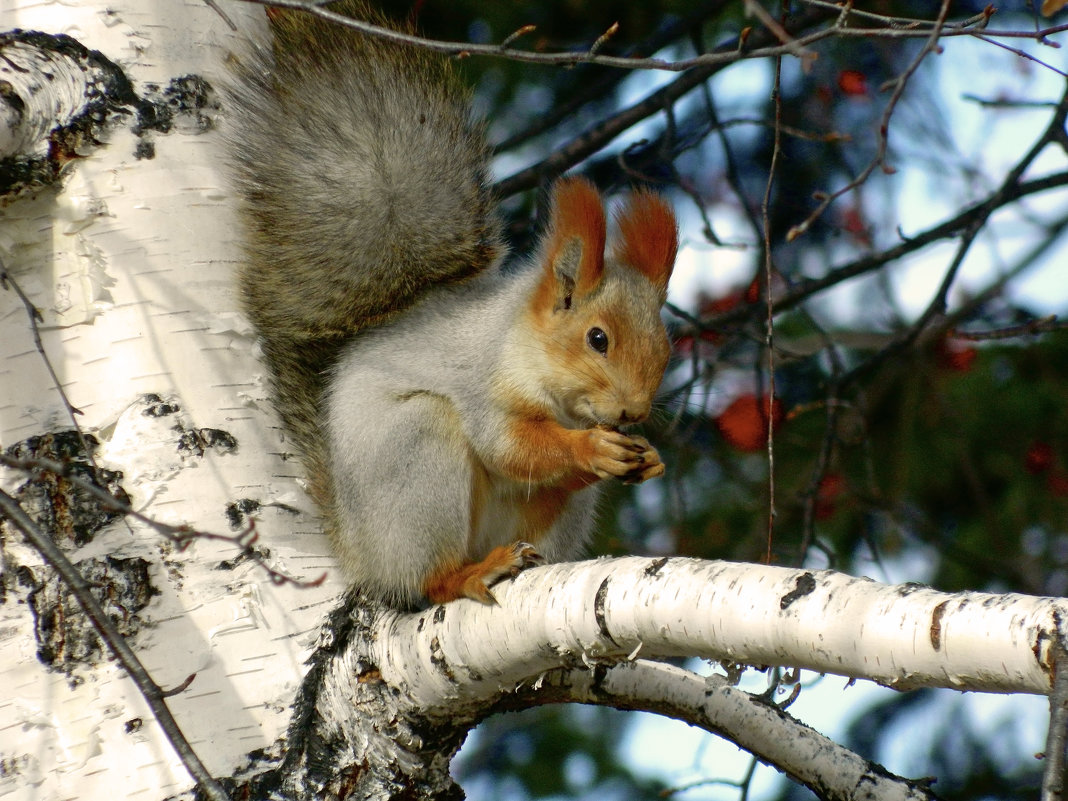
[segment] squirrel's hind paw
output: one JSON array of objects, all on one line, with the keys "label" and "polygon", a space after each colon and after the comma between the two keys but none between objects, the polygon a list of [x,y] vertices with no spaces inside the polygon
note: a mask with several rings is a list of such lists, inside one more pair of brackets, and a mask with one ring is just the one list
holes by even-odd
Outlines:
[{"label": "squirrel's hind paw", "polygon": [[458,598],[465,597],[494,606],[498,602],[489,588],[503,578],[514,577],[523,570],[544,563],[544,559],[530,543],[516,542],[511,545],[494,547],[482,561],[438,573],[428,579],[425,586],[425,594],[432,603],[444,603]]}]

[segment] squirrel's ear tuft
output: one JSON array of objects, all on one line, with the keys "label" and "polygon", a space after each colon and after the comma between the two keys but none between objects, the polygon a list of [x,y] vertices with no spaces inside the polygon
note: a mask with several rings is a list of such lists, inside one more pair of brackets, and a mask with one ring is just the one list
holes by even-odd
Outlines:
[{"label": "squirrel's ear tuft", "polygon": [[559,300],[569,306],[572,292],[580,298],[594,289],[601,281],[604,269],[604,252],[606,236],[606,221],[602,200],[594,185],[584,178],[568,178],[558,181],[553,189],[546,266],[553,274],[560,287],[566,290],[566,297]]},{"label": "squirrel's ear tuft", "polygon": [[661,195],[647,190],[637,190],[627,201],[617,215],[620,238],[615,248],[615,255],[619,260],[640,272],[665,296],[668,282],[674,265],[678,244],[678,227],[672,207]]}]

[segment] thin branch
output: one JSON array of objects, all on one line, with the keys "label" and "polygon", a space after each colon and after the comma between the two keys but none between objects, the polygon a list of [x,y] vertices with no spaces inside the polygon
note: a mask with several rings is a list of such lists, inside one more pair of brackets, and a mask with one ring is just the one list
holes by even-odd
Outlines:
[{"label": "thin branch", "polygon": [[[575,71],[574,80],[581,88],[568,102],[554,107],[538,117],[531,125],[495,145],[494,152],[500,152],[512,149],[534,137],[551,129],[589,103],[603,99],[611,94],[628,73],[620,70],[603,72],[592,80],[594,73],[584,64]],[[705,20],[721,12],[731,0],[708,0],[699,7],[682,16],[655,32],[625,54],[630,58],[656,52]],[[506,39],[502,46],[508,44]]]},{"label": "thin branch", "polygon": [[768,507],[765,560],[770,565],[772,561],[772,546],[776,514],[775,501],[774,427],[775,383],[774,354],[774,316],[773,289],[774,268],[770,210],[773,186],[781,150],[781,132],[780,125],[782,117],[781,80],[782,60],[776,57],[772,90],[772,100],[774,112],[773,146],[761,208],[761,227],[764,262],[764,291],[766,308],[765,331],[765,344],[767,359],[768,389],[763,394],[766,400],[766,411],[765,415],[766,435]]},{"label": "thin branch", "polygon": [[993,37],[986,35],[975,35],[980,40],[1008,51],[1019,57],[1037,64],[1063,77],[1068,77],[1068,73],[1051,65],[1044,61],[1018,48],[1013,47],[997,41]]},{"label": "thin branch", "polygon": [[1068,329],[1068,321],[1059,320],[1056,315],[1049,315],[1042,318],[1037,318],[1022,324],[986,331],[962,331],[954,329],[949,333],[956,339],[975,341],[996,340],[1034,336],[1055,331]]},{"label": "thin branch", "polygon": [[228,801],[229,797],[200,760],[181,731],[165,701],[166,692],[156,684],[105,611],[92,594],[90,586],[78,570],[49,536],[40,530],[23,510],[15,498],[0,489],[0,510],[58,574],[91,621],[93,626],[130,677],[147,703],[165,735],[194,781],[198,783],[201,791],[214,801]]},{"label": "thin branch", "polygon": [[804,566],[808,551],[815,539],[815,525],[817,506],[820,499],[820,489],[828,474],[838,438],[839,415],[842,404],[840,397],[840,381],[845,369],[837,348],[826,332],[819,330],[825,342],[824,349],[830,356],[832,373],[823,402],[825,406],[825,418],[824,431],[818,456],[807,486],[803,493],[802,532],[799,549],[798,564]]},{"label": "thin branch", "polygon": [[961,99],[967,101],[975,103],[981,107],[996,108],[1034,110],[1041,109],[1052,109],[1057,107],[1057,103],[1048,101],[1012,100],[1003,98],[987,99],[971,93],[961,94]]},{"label": "thin branch", "polygon": [[789,52],[800,60],[805,68],[816,58],[816,54],[797,42],[786,29],[782,23],[777,20],[755,0],[744,0],[744,10],[747,15],[755,16],[765,28],[769,30],[778,41],[789,48]]},{"label": "thin branch", "polygon": [[[844,28],[850,16],[878,23],[892,30],[928,32],[932,24],[930,20],[918,18],[910,18],[886,15],[855,8],[852,2],[844,3],[839,0],[800,0],[806,4],[817,7],[840,10],[839,26]],[[964,20],[947,24],[948,28],[961,30],[985,25],[994,12],[993,8],[989,8]]]},{"label": "thin branch", "polygon": [[[794,307],[821,291],[855,277],[875,270],[886,264],[923,248],[932,243],[954,236],[971,222],[977,213],[985,213],[987,208],[995,211],[1026,196],[1068,186],[1068,171],[1018,183],[992,193],[988,197],[970,206],[953,217],[914,236],[907,237],[899,244],[878,253],[868,255],[847,264],[831,269],[823,276],[798,282],[780,296],[775,303],[775,310],[777,314]],[[742,304],[732,309],[709,318],[702,325],[703,329],[718,330],[751,317],[755,310],[755,304]]]},{"label": "thin branch", "polygon": [[[717,73],[729,63],[736,61],[740,39],[718,47],[717,51],[731,56],[721,63],[699,67],[683,74],[671,83],[655,91],[637,103],[596,124],[554,150],[550,156],[537,163],[499,181],[494,187],[499,197],[507,197],[517,192],[539,186],[543,181],[557,176],[607,145],[614,139],[638,123],[660,112]],[[827,14],[822,12],[818,15],[803,15],[791,23],[790,30],[801,30],[826,19]],[[760,51],[759,45],[772,39],[772,34],[761,28],[748,36],[747,44],[758,46],[749,53]]]},{"label": "thin branch", "polygon": [[909,81],[927,55],[936,49],[949,12],[950,0],[943,0],[939,14],[924,46],[902,74],[892,81],[893,89],[881,116],[878,130],[876,154],[856,178],[844,186],[824,197],[814,210],[805,220],[791,228],[786,235],[786,240],[791,241],[806,232],[813,222],[817,220],[835,200],[864,184],[878,166],[888,172],[893,171],[885,162],[888,145],[890,120],[900,100]]},{"label": "thin branch", "polygon": [[[323,19],[361,32],[368,35],[461,58],[476,56],[497,57],[522,62],[558,66],[572,66],[590,64],[629,70],[658,70],[676,72],[684,72],[697,67],[721,66],[741,60],[791,54],[811,43],[827,37],[830,33],[826,31],[790,40],[785,44],[771,45],[755,49],[742,49],[723,50],[686,59],[670,60],[646,57],[642,58],[597,55],[595,51],[600,38],[587,50],[560,52],[534,52],[514,49],[500,44],[484,44],[435,40],[368,23],[331,10],[311,0],[245,0],[259,5],[303,11]],[[815,16],[826,20],[834,15],[819,11]],[[774,37],[768,41],[780,41]]]},{"label": "thin branch", "polygon": [[71,403],[47,354],[40,335],[39,323],[44,321],[40,311],[32,302],[8,270],[0,257],[0,287],[12,289],[21,301],[27,313],[35,347],[43,362],[66,410],[86,459],[92,469],[91,474],[95,480],[98,474],[98,468],[93,453],[77,419],[83,413]]},{"label": "thin branch", "polygon": [[234,22],[219,6],[216,0],[202,0],[206,5],[218,14],[231,31],[235,32],[239,30],[238,26]]},{"label": "thin branch", "polygon": [[270,581],[275,585],[290,584],[300,588],[309,588],[321,585],[327,576],[325,572],[316,579],[306,581],[296,579],[269,566],[254,546],[259,537],[254,521],[250,522],[243,531],[236,535],[224,535],[196,529],[186,525],[174,525],[162,522],[140,512],[116,498],[102,488],[73,472],[72,463],[55,461],[42,458],[16,458],[0,451],[0,465],[35,475],[49,473],[59,476],[93,496],[96,500],[108,509],[133,518],[155,530],[183,551],[195,540],[209,540],[228,543],[240,550],[240,556],[249,558],[265,571]]},{"label": "thin branch", "polygon": [[[960,338],[968,338],[968,333],[956,331],[956,326],[971,316],[974,311],[1002,294],[1009,283],[1030,268],[1068,233],[1068,214],[1063,214],[1046,225],[1047,236],[1040,242],[1018,258],[1015,264],[1004,271],[986,287],[972,295],[969,300],[947,316],[945,322],[946,331]],[[1050,330],[1056,330],[1057,326],[1050,325]]]},{"label": "thin branch", "polygon": [[938,317],[945,314],[949,291],[975,239],[986,224],[990,211],[977,216],[963,234],[954,257],[946,271],[938,289],[926,308],[907,330],[886,346],[845,374],[839,381],[842,388],[854,382],[861,376],[869,373],[895,355],[909,349],[928,328],[929,324]]},{"label": "thin branch", "polygon": [[1068,89],[1067,87],[1046,130],[1007,175],[1000,186],[986,204],[978,207],[964,228],[957,251],[946,273],[936,294],[925,310],[915,322],[904,334],[864,362],[854,368],[842,378],[842,385],[846,386],[884,362],[892,356],[911,346],[935,318],[945,314],[949,290],[973,242],[997,207],[997,201],[1019,184],[1019,179],[1048,144],[1058,141],[1063,134],[1065,123],[1068,118]]},{"label": "thin branch", "polygon": [[[372,36],[461,58],[476,56],[504,58],[521,62],[561,66],[592,64],[630,70],[655,70],[683,72],[694,68],[728,64],[741,60],[802,54],[810,45],[829,37],[891,38],[929,38],[938,25],[930,20],[910,27],[859,28],[837,25],[782,42],[760,48],[703,54],[691,58],[675,60],[595,55],[595,47],[573,52],[534,52],[514,49],[501,44],[485,44],[436,40],[408,34],[355,19],[336,12],[313,0],[245,0],[251,3],[273,7],[299,10]],[[1068,25],[1060,25],[1033,32],[984,29],[989,15],[981,14],[939,29],[939,36],[975,36],[979,33],[991,38],[1022,38],[1040,41],[1068,29]],[[841,16],[842,7],[820,4],[816,10],[824,20]]]},{"label": "thin branch", "polygon": [[497,708],[526,707],[534,703],[565,702],[593,703],[626,710],[643,710],[679,720],[727,739],[829,801],[851,801],[856,798],[856,788],[864,786],[866,797],[918,801],[936,798],[925,785],[890,774],[794,718],[782,708],[736,688],[722,675],[703,676],[670,664],[640,659],[595,669],[575,669],[551,674],[540,688],[523,688],[505,698]]}]

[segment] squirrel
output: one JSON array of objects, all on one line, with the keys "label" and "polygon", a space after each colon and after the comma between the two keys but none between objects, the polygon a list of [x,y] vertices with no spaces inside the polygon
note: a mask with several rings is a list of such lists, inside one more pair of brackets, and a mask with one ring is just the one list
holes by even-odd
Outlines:
[{"label": "squirrel", "polygon": [[[660,313],[677,250],[677,223],[665,198],[643,188],[632,193],[615,216],[615,239],[608,247],[605,205],[595,187],[583,178],[560,178],[552,188],[548,223],[532,257],[509,265],[489,172],[490,153],[482,124],[471,120],[469,94],[445,57],[340,26],[298,11],[269,11],[273,41],[234,58],[228,140],[246,242],[239,289],[269,370],[272,399],[304,466],[309,493],[319,506],[346,575],[361,591],[393,607],[408,608],[465,597],[493,604],[492,584],[527,567],[580,556],[592,527],[599,482],[612,476],[634,484],[661,475],[666,468],[646,439],[619,430],[647,418],[671,351]],[[333,8],[398,30],[360,2]]]}]

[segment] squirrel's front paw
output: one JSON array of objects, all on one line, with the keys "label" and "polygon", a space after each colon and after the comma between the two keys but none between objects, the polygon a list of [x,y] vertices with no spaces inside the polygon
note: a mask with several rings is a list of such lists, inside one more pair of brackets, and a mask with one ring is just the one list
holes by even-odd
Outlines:
[{"label": "squirrel's front paw", "polygon": [[595,428],[587,432],[591,442],[590,470],[601,478],[618,477],[628,484],[639,483],[663,474],[665,467],[656,451],[644,437],[627,435],[613,429]]},{"label": "squirrel's front paw", "polygon": [[628,474],[622,477],[624,484],[637,484],[664,474],[666,469],[657,451],[644,437],[632,436],[631,439],[642,448],[642,461],[640,465]]}]

